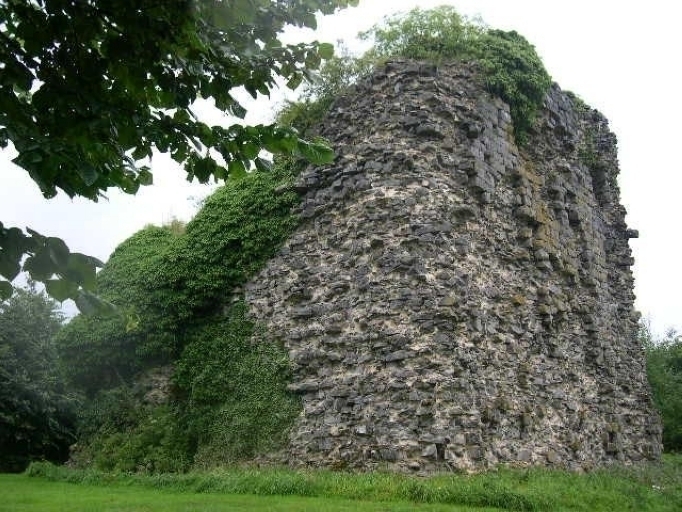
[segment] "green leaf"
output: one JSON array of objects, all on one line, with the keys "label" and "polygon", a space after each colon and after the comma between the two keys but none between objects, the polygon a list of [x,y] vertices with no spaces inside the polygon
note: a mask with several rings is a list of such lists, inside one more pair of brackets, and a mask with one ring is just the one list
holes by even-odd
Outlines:
[{"label": "green leaf", "polygon": [[20,259],[20,254],[15,257],[11,257],[7,251],[0,247],[0,275],[10,281],[11,281],[18,275],[21,270]]},{"label": "green leaf", "polygon": [[132,153],[132,157],[136,160],[140,160],[146,157],[152,157],[152,152],[150,147],[146,145],[138,145]]},{"label": "green leaf", "polygon": [[173,121],[174,121],[179,124],[183,124],[188,123],[191,121],[190,113],[185,109],[179,109],[174,113],[173,117]]},{"label": "green leaf", "polygon": [[4,148],[7,147],[9,140],[9,136],[7,130],[4,128],[0,128],[0,148]]},{"label": "green leaf", "polygon": [[242,105],[237,102],[231,104],[228,110],[231,114],[240,119],[244,119],[247,113],[247,111]]},{"label": "green leaf", "polygon": [[262,138],[263,145],[266,150],[275,153],[293,153],[298,149],[299,138],[289,129],[277,129],[265,133]]},{"label": "green leaf", "polygon": [[83,163],[77,167],[77,171],[80,176],[85,184],[89,186],[93,185],[99,178],[99,174],[96,168],[92,165],[86,162],[87,163]]},{"label": "green leaf", "polygon": [[252,160],[258,157],[259,151],[260,153],[260,148],[255,144],[250,142],[246,142],[242,147],[242,153],[247,159]]},{"label": "green leaf", "polygon": [[58,269],[52,260],[49,249],[44,245],[37,253],[27,258],[24,264],[24,270],[28,272],[32,279],[42,282],[52,277]]},{"label": "green leaf", "polygon": [[316,17],[314,13],[306,13],[301,16],[301,21],[303,25],[314,30],[318,29],[317,28],[317,22]]},{"label": "green leaf", "polygon": [[272,171],[272,163],[269,161],[259,157],[255,161],[256,168],[258,171],[265,172]]},{"label": "green leaf", "polygon": [[59,238],[53,237],[48,237],[45,242],[51,260],[56,267],[66,267],[68,264],[70,251],[64,241]]},{"label": "green leaf", "polygon": [[48,294],[55,299],[61,302],[70,298],[74,298],[78,291],[78,286],[74,283],[65,279],[51,279],[44,282]]},{"label": "green leaf", "polygon": [[303,141],[299,143],[299,150],[303,157],[313,164],[323,164],[332,163],[335,158],[335,153],[329,146],[319,143],[310,143]]},{"label": "green leaf", "polygon": [[217,181],[221,180],[225,180],[228,178],[229,172],[225,167],[217,165],[214,170],[213,173],[214,179]]},{"label": "green leaf", "polygon": [[[39,244],[43,243],[45,236],[30,228],[26,228],[26,232]],[[11,228],[18,230],[19,232],[21,231],[17,229],[19,228]]]},{"label": "green leaf", "polygon": [[103,300],[94,294],[86,291],[81,291],[75,296],[74,301],[80,312],[87,316],[91,316],[96,314],[103,315],[111,314],[116,311],[115,306]]},{"label": "green leaf", "polygon": [[0,300],[5,300],[10,298],[13,292],[13,287],[11,283],[7,281],[1,280],[0,281]]},{"label": "green leaf", "polygon": [[119,183],[120,187],[125,193],[133,195],[136,194],[139,189],[140,184],[136,180],[126,177],[121,179]]},{"label": "green leaf", "polygon": [[96,270],[98,260],[89,256],[79,253],[71,253],[69,257],[68,265],[65,270],[60,272],[65,279],[72,281],[87,290],[94,290],[96,286]]},{"label": "green leaf", "polygon": [[281,136],[280,141],[281,145],[288,151],[293,152],[298,149],[299,141],[298,137],[291,133],[286,133]]},{"label": "green leaf", "polygon": [[318,46],[318,51],[320,58],[327,60],[332,58],[334,54],[334,46],[330,43],[320,43]]},{"label": "green leaf", "polygon": [[318,54],[310,51],[306,57],[305,64],[308,69],[316,70],[320,68],[321,63],[321,59]]},{"label": "green leaf", "polygon": [[228,170],[230,179],[241,179],[247,175],[246,169],[243,163],[239,160],[233,160],[228,163]]},{"label": "green leaf", "polygon": [[144,186],[148,186],[153,184],[153,174],[147,169],[141,169],[139,173],[138,174],[138,180],[140,184]]},{"label": "green leaf", "polygon": [[215,170],[218,166],[216,162],[210,157],[205,157],[203,158],[195,159],[192,166],[192,171],[195,177],[202,183],[206,183],[213,174]]},{"label": "green leaf", "polygon": [[303,78],[303,75],[299,73],[295,73],[297,74],[292,75],[286,85],[289,89],[294,90],[298,88],[302,82]]}]

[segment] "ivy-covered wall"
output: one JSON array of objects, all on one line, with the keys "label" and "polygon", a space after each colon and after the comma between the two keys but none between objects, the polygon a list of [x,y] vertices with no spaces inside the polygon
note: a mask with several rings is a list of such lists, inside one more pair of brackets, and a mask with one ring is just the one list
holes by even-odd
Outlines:
[{"label": "ivy-covered wall", "polygon": [[191,223],[145,228],[121,244],[98,276],[99,293],[118,307],[117,315],[102,317],[77,317],[58,334],[60,357],[72,382],[85,396],[80,425],[81,438],[73,458],[76,463],[117,470],[174,471],[250,458],[281,446],[301,402],[286,389],[290,367],[284,349],[269,337],[253,338],[259,330],[246,315],[238,288],[272,257],[297,223],[290,210],[300,199],[290,186],[296,162],[288,162],[269,172],[256,172],[222,187],[209,197]]}]

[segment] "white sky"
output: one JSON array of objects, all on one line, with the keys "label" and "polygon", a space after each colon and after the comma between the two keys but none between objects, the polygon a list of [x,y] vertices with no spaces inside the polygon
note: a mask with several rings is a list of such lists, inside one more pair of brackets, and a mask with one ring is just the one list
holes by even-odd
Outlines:
[{"label": "white sky", "polygon": [[[682,170],[677,151],[679,124],[682,120],[682,104],[677,93],[682,49],[681,8],[672,0],[651,0],[647,2],[515,0],[361,0],[360,6],[320,20],[317,34],[296,30],[286,34],[289,41],[317,38],[322,41],[351,40],[358,31],[367,29],[387,14],[418,7],[427,8],[448,3],[467,16],[480,15],[489,26],[507,30],[516,30],[533,43],[552,77],[563,89],[572,91],[606,115],[619,140],[620,182],[622,201],[629,213],[628,225],[640,231],[640,239],[630,241],[635,257],[637,308],[650,319],[655,330],[661,332],[672,325],[682,329],[682,306],[676,297],[682,288],[682,273],[678,271],[677,258],[682,246],[678,225],[678,197],[682,192]],[[196,201],[209,193],[210,187],[186,183],[180,170],[165,156],[155,157],[152,163],[155,185],[143,188],[133,197],[112,190],[107,201],[94,203],[81,199],[71,200],[63,194],[49,201],[45,200],[27,174],[10,163],[11,154],[4,152],[0,157],[0,219],[6,226],[31,227],[39,232],[63,238],[72,249],[105,259],[118,244],[148,223],[160,224],[174,218],[189,219],[196,209]],[[251,106],[248,122],[269,122],[274,107],[264,99]],[[208,123],[226,122],[226,117],[214,113]]]}]

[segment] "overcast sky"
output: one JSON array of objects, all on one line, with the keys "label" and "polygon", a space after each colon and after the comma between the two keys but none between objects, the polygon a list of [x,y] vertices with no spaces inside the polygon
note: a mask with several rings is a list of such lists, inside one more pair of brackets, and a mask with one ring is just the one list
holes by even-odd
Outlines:
[{"label": "overcast sky", "polygon": [[[333,42],[343,38],[352,49],[359,46],[350,39],[391,13],[446,4],[454,5],[460,13],[470,16],[479,15],[491,27],[520,32],[534,45],[553,78],[563,89],[572,91],[606,115],[619,141],[620,181],[622,201],[628,211],[628,225],[640,231],[640,238],[631,242],[635,258],[637,308],[650,320],[658,333],[670,326],[682,327],[682,306],[677,297],[682,289],[682,276],[677,261],[682,245],[678,223],[678,197],[682,191],[682,172],[679,156],[679,124],[682,120],[682,103],[678,96],[682,38],[680,8],[671,0],[640,2],[511,0],[361,0],[359,6],[322,19],[316,34],[298,30],[287,33],[287,41],[316,39]],[[80,251],[106,260],[117,244],[148,223],[160,224],[174,218],[189,219],[196,209],[197,200],[208,194],[211,188],[185,182],[179,168],[164,156],[155,157],[152,163],[155,186],[142,188],[136,197],[112,191],[108,200],[96,203],[60,196],[47,202],[25,172],[10,163],[11,153],[0,154],[0,220],[7,226],[30,227],[44,233],[63,238],[73,251]],[[249,122],[266,122],[271,119],[273,107],[282,97],[276,93],[270,104],[264,99],[251,106]],[[224,116],[214,113],[208,122],[229,122]]]}]

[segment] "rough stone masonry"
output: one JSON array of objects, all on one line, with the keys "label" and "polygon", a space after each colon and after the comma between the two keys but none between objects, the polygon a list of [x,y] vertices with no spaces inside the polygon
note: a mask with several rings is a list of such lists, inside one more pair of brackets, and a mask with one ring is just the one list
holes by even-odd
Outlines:
[{"label": "rough stone masonry", "polygon": [[305,196],[298,212],[304,221],[278,254],[244,289],[253,316],[287,348],[295,375],[289,389],[302,395],[303,409],[291,432],[286,458],[292,463],[318,466],[426,471],[452,469],[477,470],[503,463],[530,464],[587,469],[612,462],[657,459],[661,453],[660,422],[652,406],[633,304],[632,256],[627,240],[638,234],[627,228],[619,199],[615,138],[601,115],[553,85],[527,145],[516,146],[508,105],[484,91],[473,66],[391,61],[334,104],[320,132],[339,152],[333,165],[306,169],[296,185]]}]

